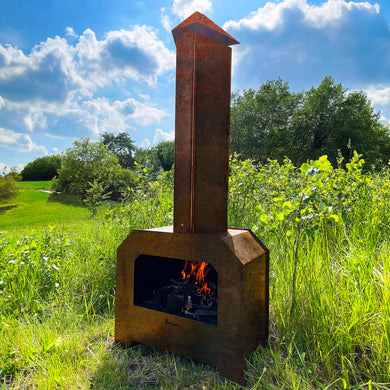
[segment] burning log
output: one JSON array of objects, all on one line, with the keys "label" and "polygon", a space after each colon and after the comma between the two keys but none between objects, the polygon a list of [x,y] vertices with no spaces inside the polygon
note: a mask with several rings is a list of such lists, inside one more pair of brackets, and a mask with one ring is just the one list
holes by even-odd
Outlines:
[{"label": "burning log", "polygon": [[[137,303],[141,306],[168,313],[209,323],[217,324],[218,296],[216,278],[216,274],[212,267],[207,263],[186,261],[184,266],[180,273],[181,280],[173,278],[163,282],[156,288],[153,291],[151,300],[146,295],[142,302]],[[210,278],[206,277],[210,272]],[[215,281],[211,280],[214,276]]]}]

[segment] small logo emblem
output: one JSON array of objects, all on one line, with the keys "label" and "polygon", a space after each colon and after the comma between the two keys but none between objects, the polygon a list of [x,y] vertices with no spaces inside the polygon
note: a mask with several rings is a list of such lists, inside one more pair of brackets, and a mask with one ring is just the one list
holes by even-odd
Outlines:
[{"label": "small logo emblem", "polygon": [[167,319],[165,319],[165,323],[169,325],[177,327],[178,325],[179,324],[171,322]]}]

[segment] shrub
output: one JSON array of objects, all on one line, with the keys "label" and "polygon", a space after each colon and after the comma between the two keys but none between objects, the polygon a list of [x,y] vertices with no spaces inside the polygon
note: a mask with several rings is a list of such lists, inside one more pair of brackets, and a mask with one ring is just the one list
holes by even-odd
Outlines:
[{"label": "shrub", "polygon": [[0,201],[5,201],[10,200],[14,198],[18,195],[18,189],[17,189],[15,181],[12,175],[7,175],[5,176],[0,176]]},{"label": "shrub", "polygon": [[29,163],[25,166],[21,173],[23,181],[41,181],[52,180],[57,174],[58,169],[61,167],[61,155],[51,155],[49,156],[40,157]]},{"label": "shrub", "polygon": [[135,176],[133,172],[122,168],[119,163],[117,157],[109,152],[104,144],[100,142],[92,142],[87,138],[82,138],[75,141],[72,148],[67,149],[62,159],[61,167],[58,172],[55,189],[62,192],[81,194],[83,196],[87,196],[87,191],[95,180],[103,185],[113,196],[118,197],[120,193],[125,191],[128,187],[133,185]]}]

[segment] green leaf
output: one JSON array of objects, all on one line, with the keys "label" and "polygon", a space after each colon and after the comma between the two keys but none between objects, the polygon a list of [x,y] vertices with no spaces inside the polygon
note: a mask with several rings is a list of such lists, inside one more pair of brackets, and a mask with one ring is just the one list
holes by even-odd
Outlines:
[{"label": "green leaf", "polygon": [[260,216],[260,221],[264,223],[268,223],[268,219],[266,215],[264,214]]},{"label": "green leaf", "polygon": [[302,164],[302,165],[300,169],[303,174],[307,174],[306,173],[310,168],[310,164],[306,163]]},{"label": "green leaf", "polygon": [[337,224],[339,221],[339,216],[335,214],[331,214],[329,218],[333,219]]}]

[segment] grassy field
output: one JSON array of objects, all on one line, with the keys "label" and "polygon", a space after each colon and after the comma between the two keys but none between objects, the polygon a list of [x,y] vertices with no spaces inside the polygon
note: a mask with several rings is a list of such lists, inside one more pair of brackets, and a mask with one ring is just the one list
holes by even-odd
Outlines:
[{"label": "grassy field", "polygon": [[[270,336],[267,348],[257,348],[249,362],[243,386],[224,380],[212,367],[142,345],[125,350],[113,344],[114,320],[116,248],[132,229],[166,225],[172,222],[172,181],[165,177],[136,189],[128,202],[117,205],[104,205],[95,218],[74,198],[52,201],[34,193],[32,183],[22,189],[15,207],[0,215],[0,330],[0,389],[88,389],[390,389],[390,174],[387,170],[373,176],[362,174],[356,161],[346,171],[331,170],[324,160],[296,170],[288,162],[259,167],[249,162],[231,161],[229,209],[229,226],[252,228],[270,250]],[[55,203],[55,214],[47,220],[31,214],[44,214],[48,203]],[[21,214],[12,217],[18,208]]]},{"label": "grassy field", "polygon": [[19,196],[15,201],[4,204],[0,204],[0,230],[14,229],[18,227],[24,228],[31,226],[65,223],[84,219],[90,216],[89,210],[83,206],[80,196],[58,194],[54,193],[44,192],[50,190],[51,186],[51,181],[42,181],[40,182],[18,182]]}]

